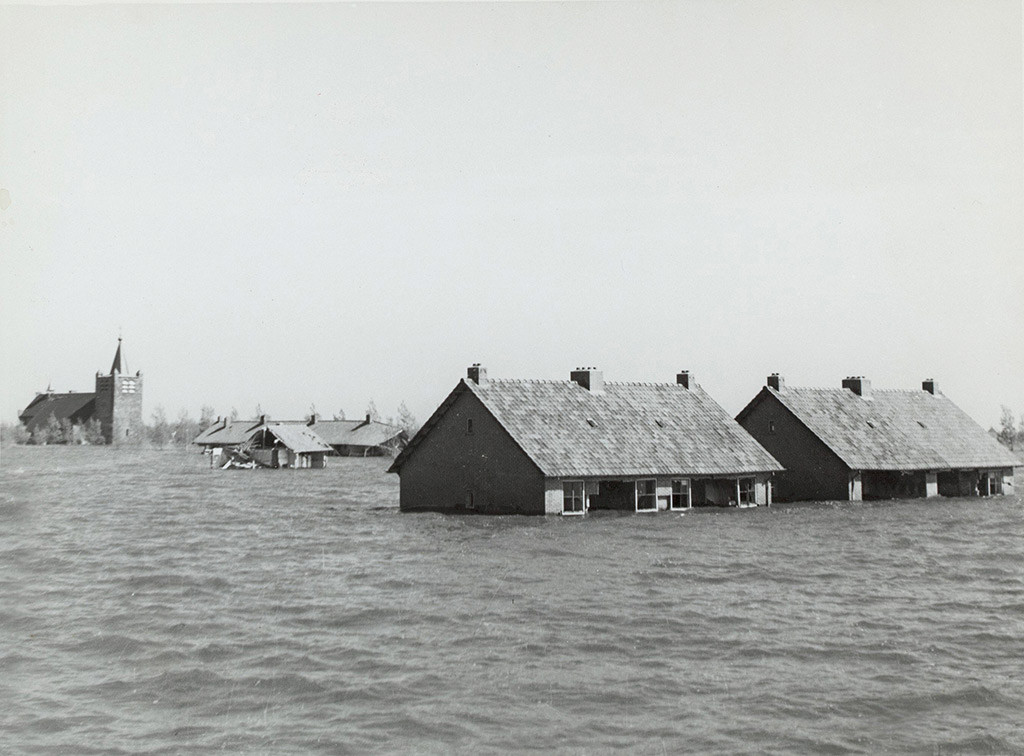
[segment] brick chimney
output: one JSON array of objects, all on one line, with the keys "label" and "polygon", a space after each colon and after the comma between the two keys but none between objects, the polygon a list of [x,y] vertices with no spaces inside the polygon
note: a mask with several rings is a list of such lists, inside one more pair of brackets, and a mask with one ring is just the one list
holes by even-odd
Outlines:
[{"label": "brick chimney", "polygon": [[582,367],[571,371],[570,380],[578,384],[592,393],[603,393],[604,381],[602,372],[593,367]]},{"label": "brick chimney", "polygon": [[866,400],[871,398],[871,387],[870,380],[862,376],[854,376],[843,379],[842,384],[842,388],[849,389]]},{"label": "brick chimney", "polygon": [[479,363],[475,363],[467,369],[467,379],[479,385],[486,385],[488,381],[486,368]]},{"label": "brick chimney", "polygon": [[778,392],[783,392],[785,384],[783,376],[778,373],[773,373],[767,377],[766,385]]},{"label": "brick chimney", "polygon": [[676,382],[684,388],[689,389],[691,388],[691,384],[695,385],[692,374],[689,370],[681,370],[676,377]]},{"label": "brick chimney", "polygon": [[934,394],[938,393],[938,388],[937,383],[934,379],[930,378],[922,381],[922,389],[927,392],[934,395]]}]

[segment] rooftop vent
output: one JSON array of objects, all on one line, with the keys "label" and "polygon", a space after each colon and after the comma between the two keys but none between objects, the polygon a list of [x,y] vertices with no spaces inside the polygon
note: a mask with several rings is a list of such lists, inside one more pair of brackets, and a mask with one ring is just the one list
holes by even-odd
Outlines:
[{"label": "rooftop vent", "polygon": [[871,398],[871,387],[870,380],[862,376],[854,376],[843,379],[842,384],[842,388],[849,389],[859,396],[866,399]]},{"label": "rooftop vent", "polygon": [[767,377],[766,385],[778,392],[783,391],[785,385],[783,376],[778,373],[773,373]]},{"label": "rooftop vent", "polygon": [[592,393],[603,393],[604,381],[602,372],[593,367],[574,368],[570,375],[570,380],[578,384]]}]

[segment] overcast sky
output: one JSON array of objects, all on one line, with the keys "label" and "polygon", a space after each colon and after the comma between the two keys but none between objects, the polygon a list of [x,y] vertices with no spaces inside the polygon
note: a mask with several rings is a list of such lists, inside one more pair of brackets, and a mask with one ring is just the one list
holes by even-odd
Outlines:
[{"label": "overcast sky", "polygon": [[1024,412],[1024,150],[1020,2],[748,2],[0,7],[0,417],[9,422],[42,389],[92,391],[95,370],[108,370],[120,331],[130,371],[144,371],[146,420],[154,409],[253,413],[257,404],[276,419],[299,418],[309,410],[360,416],[371,397],[385,416],[403,401],[424,421],[473,362],[483,362],[492,377],[565,378],[575,365],[599,366],[608,380],[670,381],[684,367],[734,415],[777,370],[793,385],[836,386],[845,375],[866,374],[877,388],[917,388],[927,376],[986,427],[998,423],[1000,403]]}]

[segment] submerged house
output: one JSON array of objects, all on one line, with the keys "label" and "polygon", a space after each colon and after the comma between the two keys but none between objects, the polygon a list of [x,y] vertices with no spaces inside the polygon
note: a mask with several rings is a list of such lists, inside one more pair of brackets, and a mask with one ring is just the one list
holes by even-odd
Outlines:
[{"label": "submerged house", "polygon": [[601,509],[647,512],[710,505],[768,506],[771,501],[771,475],[782,470],[777,461],[727,414],[685,371],[678,375],[676,383],[606,383],[601,372],[592,368],[573,370],[569,380],[489,380],[484,367],[474,365],[400,454],[389,470],[400,475],[400,510],[504,514],[578,514]]},{"label": "submerged house", "polygon": [[[286,426],[305,427],[307,431],[329,447],[328,456],[379,456],[396,453],[406,446],[407,434],[399,427],[371,420],[368,415],[364,420],[334,420],[286,421],[274,422],[274,426]],[[219,420],[194,439],[193,443],[207,450],[237,448],[249,441],[255,431],[267,422],[264,416],[257,420],[234,421],[226,419]]]},{"label": "submerged house", "polygon": [[331,446],[336,456],[382,456],[388,454],[396,454],[407,445],[408,437],[403,429],[393,425],[372,420],[368,414],[363,420],[331,420],[327,421],[314,419],[308,422],[308,426],[316,432],[318,436]]},{"label": "submerged house", "polygon": [[220,421],[201,433],[193,442],[211,453],[214,458],[224,455],[229,460],[226,464],[250,465],[271,468],[324,468],[325,457],[332,453],[332,448],[315,432],[302,423],[288,422],[269,422],[263,417],[255,421]]},{"label": "submerged house", "polygon": [[1012,492],[1014,467],[1022,463],[939,391],[934,380],[923,381],[921,390],[873,390],[868,378],[846,377],[839,388],[796,388],[787,386],[782,376],[773,373],[759,393],[739,414],[736,420],[783,464],[787,471],[777,476],[775,493],[778,500],[851,500],[943,496],[983,496]]}]

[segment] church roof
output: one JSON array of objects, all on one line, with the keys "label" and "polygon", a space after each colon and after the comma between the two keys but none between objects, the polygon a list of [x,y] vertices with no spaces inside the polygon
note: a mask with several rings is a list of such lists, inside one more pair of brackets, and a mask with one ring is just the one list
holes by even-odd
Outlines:
[{"label": "church roof", "polygon": [[62,393],[47,392],[37,394],[35,398],[20,414],[19,418],[29,432],[47,423],[51,414],[58,420],[67,419],[74,423],[83,423],[91,419],[95,411],[95,400],[96,394],[92,392],[72,392]]}]

